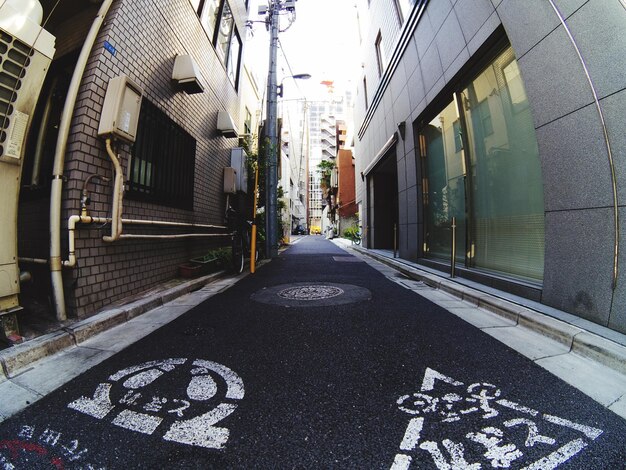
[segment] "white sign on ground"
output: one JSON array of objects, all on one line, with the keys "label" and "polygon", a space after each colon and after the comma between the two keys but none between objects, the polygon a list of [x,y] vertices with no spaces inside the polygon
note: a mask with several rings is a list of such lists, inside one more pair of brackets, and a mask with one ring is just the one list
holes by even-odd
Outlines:
[{"label": "white sign on ground", "polygon": [[[533,470],[553,470],[580,452],[604,432],[598,429],[535,410],[504,398],[500,389],[489,383],[475,383],[467,385],[427,367],[419,392],[401,396],[397,402],[399,409],[411,416],[392,466],[391,470],[405,470],[410,468],[412,463],[429,460],[440,470],[476,470],[488,468],[511,468]],[[476,461],[476,455],[481,455],[480,460]]]},{"label": "white sign on ground", "polygon": [[92,397],[81,397],[68,404],[69,408],[99,419],[109,418],[114,425],[140,433],[151,435],[166,421],[162,439],[179,443],[214,449],[222,449],[229,438],[229,429],[215,425],[234,412],[238,405],[233,402],[244,398],[244,388],[242,379],[229,368],[215,362],[199,359],[171,358],[147,362],[120,370],[98,385]]}]

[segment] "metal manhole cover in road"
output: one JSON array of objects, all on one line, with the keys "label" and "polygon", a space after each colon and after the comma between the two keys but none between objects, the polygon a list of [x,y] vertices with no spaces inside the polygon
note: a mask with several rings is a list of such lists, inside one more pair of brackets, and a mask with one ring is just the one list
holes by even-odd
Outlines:
[{"label": "metal manhole cover in road", "polygon": [[344,293],[344,291],[338,287],[330,286],[308,285],[309,286],[291,287],[282,290],[277,294],[284,299],[299,300],[317,300],[326,299],[338,296]]},{"label": "metal manhole cover in road", "polygon": [[253,294],[250,298],[255,301],[267,304],[289,307],[314,307],[339,305],[353,303],[371,299],[371,292],[367,289],[355,285],[332,283],[300,283],[284,284],[265,288]]}]

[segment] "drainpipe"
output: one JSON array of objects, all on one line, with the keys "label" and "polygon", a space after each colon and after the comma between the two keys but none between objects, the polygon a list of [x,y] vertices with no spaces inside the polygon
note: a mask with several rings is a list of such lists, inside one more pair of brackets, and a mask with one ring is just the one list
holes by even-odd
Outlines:
[{"label": "drainpipe", "polygon": [[51,86],[47,97],[42,119],[37,136],[35,153],[31,181],[31,186],[35,187],[39,186],[41,166],[43,158],[44,145],[44,141],[51,113],[53,96],[57,85],[58,80],[55,78]]},{"label": "drainpipe", "polygon": [[57,142],[55,151],[50,203],[50,264],[53,301],[55,305],[57,321],[63,321],[67,319],[62,276],[61,241],[61,218],[63,175],[66,150],[71,123],[81,81],[95,41],[113,0],[104,0],[92,24],[80,53],[69,87],[60,122]]},{"label": "drainpipe", "polygon": [[112,214],[111,235],[102,237],[104,242],[113,242],[119,239],[122,232],[122,210],[124,186],[123,179],[123,170],[119,160],[113,150],[111,144],[111,138],[106,138],[106,145],[107,153],[113,164],[114,168],[114,185],[112,205]]}]

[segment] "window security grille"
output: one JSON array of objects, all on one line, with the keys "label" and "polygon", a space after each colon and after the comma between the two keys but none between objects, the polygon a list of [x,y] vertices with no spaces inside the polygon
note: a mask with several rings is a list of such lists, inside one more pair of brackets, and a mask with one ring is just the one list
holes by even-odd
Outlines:
[{"label": "window security grille", "polygon": [[141,109],[136,141],[132,149],[128,198],[189,210],[193,209],[196,140],[155,105],[144,98]]}]

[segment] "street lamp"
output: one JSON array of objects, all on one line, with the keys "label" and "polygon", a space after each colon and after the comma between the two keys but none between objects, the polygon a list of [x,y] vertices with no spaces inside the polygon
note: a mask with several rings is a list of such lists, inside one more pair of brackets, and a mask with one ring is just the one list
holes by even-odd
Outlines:
[{"label": "street lamp", "polygon": [[277,96],[282,98],[283,96],[283,83],[285,79],[289,78],[307,80],[311,78],[311,75],[306,73],[302,73],[304,74],[297,74],[290,76],[284,77],[280,84],[280,85],[277,86]]}]

